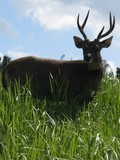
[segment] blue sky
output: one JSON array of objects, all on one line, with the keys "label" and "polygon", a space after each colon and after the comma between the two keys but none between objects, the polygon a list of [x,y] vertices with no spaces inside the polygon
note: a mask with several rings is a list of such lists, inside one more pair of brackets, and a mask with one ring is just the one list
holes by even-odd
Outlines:
[{"label": "blue sky", "polygon": [[114,30],[107,38],[113,35],[113,40],[112,45],[108,48],[101,51],[102,58],[106,60],[113,66],[120,66],[120,10],[119,12],[120,1],[110,0],[103,1],[89,0],[0,0],[0,56],[7,55],[14,59],[24,56],[30,55],[48,58],[60,59],[63,54],[65,55],[64,59],[82,59],[83,57],[82,50],[75,47],[73,39],[74,35],[78,36],[82,38],[81,34],[79,32],[76,23],[76,19],[79,12],[80,14],[80,22],[82,22],[86,15],[89,8],[90,10],[90,15],[87,23],[85,27],[85,31],[88,36],[91,40],[95,39],[103,26],[105,26],[105,31],[107,31],[109,27],[109,12],[111,11],[112,15],[115,15],[116,19],[116,25]]}]

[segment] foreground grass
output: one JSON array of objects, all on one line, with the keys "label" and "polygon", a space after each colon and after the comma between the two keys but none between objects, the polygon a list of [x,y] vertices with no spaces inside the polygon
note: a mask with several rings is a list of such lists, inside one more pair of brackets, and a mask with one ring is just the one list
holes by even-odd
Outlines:
[{"label": "foreground grass", "polygon": [[63,102],[49,102],[45,100],[40,101],[36,100],[33,100],[29,91],[30,90],[25,89],[22,94],[19,93],[14,96],[13,97],[10,91],[5,92],[0,85],[0,160],[120,160],[120,84],[117,80],[113,80],[105,79],[103,82],[101,91],[97,95],[93,101],[87,106],[83,106],[82,111],[79,106],[75,104],[66,104]]}]

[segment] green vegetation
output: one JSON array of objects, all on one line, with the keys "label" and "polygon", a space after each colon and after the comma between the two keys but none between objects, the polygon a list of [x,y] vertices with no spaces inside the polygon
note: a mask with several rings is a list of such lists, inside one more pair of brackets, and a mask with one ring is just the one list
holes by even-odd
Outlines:
[{"label": "green vegetation", "polygon": [[87,106],[84,105],[82,108],[78,105],[74,103],[69,104],[64,102],[60,102],[58,101],[54,102],[46,101],[46,99],[42,100],[36,100],[32,98],[30,91],[26,88],[24,88],[21,94],[18,86],[14,96],[11,94],[10,90],[5,91],[0,83],[0,160],[120,160],[120,82],[117,80],[112,80],[105,78],[103,81],[101,91],[99,91],[97,95],[93,101]]}]

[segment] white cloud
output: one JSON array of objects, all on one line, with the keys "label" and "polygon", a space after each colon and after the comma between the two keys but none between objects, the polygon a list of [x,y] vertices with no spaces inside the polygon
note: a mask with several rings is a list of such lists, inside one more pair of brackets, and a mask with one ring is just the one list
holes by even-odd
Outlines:
[{"label": "white cloud", "polygon": [[2,61],[3,57],[4,54],[1,52],[0,53],[0,61]]},{"label": "white cloud", "polygon": [[10,22],[5,19],[1,17],[0,18],[0,34],[9,35],[13,36],[14,37],[18,36],[20,34],[18,32],[13,26]]},{"label": "white cloud", "polygon": [[18,50],[8,50],[7,54],[10,58],[11,57],[12,60],[22,57],[29,56],[30,54],[26,52]]},{"label": "white cloud", "polygon": [[[12,49],[8,49],[8,51],[6,53],[7,57],[8,55],[12,60],[22,57],[24,57],[29,56],[34,54],[30,53],[32,52],[24,51],[24,48],[20,46],[18,46]],[[37,53],[36,55],[35,53],[34,56],[37,56],[38,57]],[[2,55],[3,55],[3,54],[2,53]]]},{"label": "white cloud", "polygon": [[[109,11],[116,12],[116,8],[111,5],[115,3],[113,0],[108,0],[104,2],[99,2],[95,0],[92,1],[88,0],[77,0],[75,1],[69,0],[23,0],[11,0],[15,6],[17,11],[19,10],[19,13],[22,15],[32,19],[34,21],[36,21],[42,26],[46,29],[52,29],[61,30],[76,27],[76,18],[78,13],[80,13],[80,22],[82,22],[85,17],[88,10],[89,9],[91,10],[91,14],[88,21],[86,28],[89,28],[93,33],[92,35],[96,37],[96,36],[104,25],[105,27],[105,32],[108,28],[109,26],[108,16]],[[119,4],[120,4],[120,2],[116,2]],[[107,8],[106,10],[106,6],[107,4]]]},{"label": "white cloud", "polygon": [[[0,52],[0,55],[1,59],[2,59],[4,55],[5,55],[11,58],[12,60],[22,57],[30,56],[31,54],[29,52],[23,51],[23,48],[21,47],[17,47],[15,48],[11,50],[11,49],[6,52],[5,54],[2,52]],[[36,55],[34,56],[39,56],[37,55]]]},{"label": "white cloud", "polygon": [[14,4],[17,8],[17,11],[19,8],[19,13],[20,11],[21,15],[31,18],[39,23],[39,24],[48,29],[58,29],[56,30],[64,29],[72,27],[76,27],[76,17],[80,10],[84,16],[84,12],[86,15],[86,11],[90,8],[83,5],[78,8],[78,2],[76,3],[69,3],[69,4],[62,2],[64,1],[56,0],[22,0],[24,1],[18,0],[12,0]]},{"label": "white cloud", "polygon": [[108,71],[109,72],[111,72],[111,70],[112,68],[112,70],[115,76],[116,74],[116,70],[117,66],[115,65],[113,61],[108,60],[107,63],[110,65],[111,69],[110,67]]}]

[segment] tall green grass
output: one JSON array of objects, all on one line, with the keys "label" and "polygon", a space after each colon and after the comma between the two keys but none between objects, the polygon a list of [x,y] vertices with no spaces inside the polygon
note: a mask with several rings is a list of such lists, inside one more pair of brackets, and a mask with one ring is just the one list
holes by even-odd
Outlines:
[{"label": "tall green grass", "polygon": [[73,103],[67,104],[64,102],[56,101],[52,102],[45,99],[41,100],[33,99],[30,91],[25,87],[21,93],[18,85],[17,92],[13,95],[10,90],[4,91],[0,83],[0,160],[120,160],[120,82],[117,80],[112,80],[105,78],[103,81],[101,90],[99,91],[97,95],[92,102],[90,102],[88,106],[83,105],[82,110],[78,104]]}]

